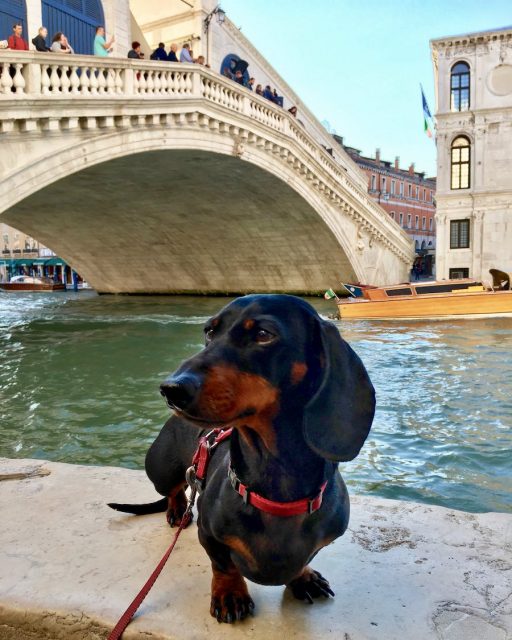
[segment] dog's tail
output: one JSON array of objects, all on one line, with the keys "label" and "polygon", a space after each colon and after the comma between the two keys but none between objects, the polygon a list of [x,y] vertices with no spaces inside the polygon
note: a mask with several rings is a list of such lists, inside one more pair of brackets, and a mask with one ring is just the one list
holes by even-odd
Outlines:
[{"label": "dog's tail", "polygon": [[112,503],[108,503],[109,507],[117,511],[138,515],[144,515],[162,512],[167,510],[168,506],[168,499],[165,497],[157,501],[151,503],[141,504],[130,504]]}]

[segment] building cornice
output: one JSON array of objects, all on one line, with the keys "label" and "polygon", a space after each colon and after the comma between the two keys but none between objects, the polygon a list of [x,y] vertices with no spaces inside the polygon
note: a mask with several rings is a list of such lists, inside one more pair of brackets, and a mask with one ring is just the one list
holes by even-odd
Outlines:
[{"label": "building cornice", "polygon": [[486,44],[494,42],[512,41],[512,27],[505,27],[505,28],[452,36],[447,36],[430,40],[430,44],[433,49],[441,49],[459,46],[475,46],[479,44]]}]

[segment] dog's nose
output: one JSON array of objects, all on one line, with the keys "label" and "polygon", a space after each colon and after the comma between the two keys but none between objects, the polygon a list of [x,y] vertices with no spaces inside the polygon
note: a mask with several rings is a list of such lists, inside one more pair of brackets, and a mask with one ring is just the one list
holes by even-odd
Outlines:
[{"label": "dog's nose", "polygon": [[186,410],[194,400],[200,385],[200,381],[194,376],[190,374],[182,374],[177,376],[173,376],[164,381],[160,386],[160,391],[169,404],[179,409]]}]

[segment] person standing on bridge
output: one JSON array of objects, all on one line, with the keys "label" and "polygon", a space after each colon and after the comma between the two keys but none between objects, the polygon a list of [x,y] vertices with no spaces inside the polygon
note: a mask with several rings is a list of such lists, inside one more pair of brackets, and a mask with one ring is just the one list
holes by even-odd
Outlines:
[{"label": "person standing on bridge", "polygon": [[190,47],[191,46],[187,43],[183,44],[182,49],[180,55],[180,62],[185,63],[183,62],[194,63],[194,60],[191,54]]},{"label": "person standing on bridge", "polygon": [[133,59],[140,59],[141,57],[141,44],[137,41],[133,41],[132,44],[132,48],[128,53],[128,58]]},{"label": "person standing on bridge", "polygon": [[102,57],[107,57],[112,51],[112,46],[115,41],[114,35],[107,43],[105,35],[105,30],[103,26],[98,26],[96,29],[96,35],[94,41],[94,55]]},{"label": "person standing on bridge", "polygon": [[47,46],[46,39],[48,32],[45,27],[40,27],[38,31],[38,35],[32,39],[32,43],[35,47],[36,51],[43,52],[47,52],[51,49]]},{"label": "person standing on bridge", "polygon": [[22,37],[23,28],[21,24],[17,23],[13,25],[13,33],[8,39],[8,48],[14,50],[29,50],[29,46],[27,41]]},{"label": "person standing on bridge", "polygon": [[170,49],[167,58],[168,61],[173,62],[178,62],[178,59],[176,54],[177,52],[177,46],[174,42],[170,45]]}]

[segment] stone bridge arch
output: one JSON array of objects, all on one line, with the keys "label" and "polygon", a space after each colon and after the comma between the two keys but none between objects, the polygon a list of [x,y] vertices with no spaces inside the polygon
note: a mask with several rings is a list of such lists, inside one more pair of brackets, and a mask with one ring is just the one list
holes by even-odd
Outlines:
[{"label": "stone bridge arch", "polygon": [[326,210],[317,194],[303,185],[284,163],[266,163],[264,154],[253,153],[245,160],[237,156],[235,147],[241,143],[228,134],[225,140],[212,144],[211,134],[203,137],[201,128],[191,142],[191,133],[188,129],[180,141],[176,135],[164,140],[160,131],[147,130],[93,138],[59,154],[32,164],[17,175],[18,188],[9,190],[11,203],[0,219],[39,239],[65,259],[100,292],[160,293],[187,292],[237,293],[248,291],[278,291],[315,292],[344,280],[352,281],[362,279],[364,271],[341,228],[332,227],[328,214],[325,219],[317,212]]},{"label": "stone bridge arch", "polygon": [[382,284],[404,280],[412,254],[410,241],[384,211],[370,201],[354,165],[335,159],[291,116],[262,98],[198,65],[193,66],[73,57],[73,65],[56,54],[51,59],[31,53],[7,52],[8,61],[3,63],[0,132],[5,152],[0,160],[0,219],[39,239],[63,257],[100,292],[215,292],[274,291],[316,292],[345,280]]}]

